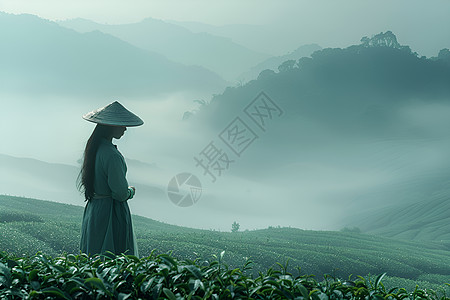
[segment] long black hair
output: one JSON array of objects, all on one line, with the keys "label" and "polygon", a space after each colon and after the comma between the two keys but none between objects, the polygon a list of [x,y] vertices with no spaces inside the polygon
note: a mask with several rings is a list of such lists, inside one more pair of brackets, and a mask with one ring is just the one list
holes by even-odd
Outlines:
[{"label": "long black hair", "polygon": [[97,124],[86,144],[85,150],[84,152],[82,165],[77,181],[77,185],[79,190],[84,193],[86,201],[91,200],[94,195],[94,186],[95,168],[96,154],[102,138],[106,138],[111,137],[113,128],[112,126]]}]

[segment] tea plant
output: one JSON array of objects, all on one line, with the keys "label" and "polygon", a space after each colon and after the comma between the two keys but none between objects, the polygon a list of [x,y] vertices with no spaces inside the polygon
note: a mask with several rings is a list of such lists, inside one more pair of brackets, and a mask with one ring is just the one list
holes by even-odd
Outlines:
[{"label": "tea plant", "polygon": [[0,256],[0,299],[16,299],[20,298],[35,299],[157,299],[308,299],[316,300],[333,299],[449,299],[444,291],[438,292],[417,287],[411,291],[401,288],[386,289],[382,282],[384,274],[371,278],[358,277],[354,280],[342,280],[328,275],[320,282],[308,275],[301,275],[299,268],[299,275],[295,276],[287,271],[287,265],[278,264],[278,269],[271,268],[255,277],[248,275],[253,262],[248,261],[240,268],[230,268],[223,263],[224,251],[211,262],[201,261],[179,260],[168,254],[151,255],[142,259],[128,255],[113,255],[89,257],[83,254],[76,255],[68,254],[56,257],[47,256],[41,253],[28,257],[16,257],[3,252]]},{"label": "tea plant", "polygon": [[[315,274],[317,280],[322,282],[326,274],[332,274],[333,278],[344,278],[351,274],[361,275],[387,273],[383,281],[387,290],[400,286],[408,290],[414,290],[417,283],[440,292],[441,284],[450,281],[450,254],[448,241],[424,242],[398,240],[351,232],[313,231],[290,228],[273,227],[259,230],[231,232],[223,232],[194,229],[171,225],[138,216],[132,216],[140,255],[146,256],[170,253],[174,256],[193,262],[209,261],[212,253],[219,253],[225,249],[227,255],[222,258],[221,263],[228,265],[231,270],[244,266],[249,259],[253,268],[245,270],[244,275],[254,280],[269,270],[278,267],[277,262],[291,261],[285,272],[292,274],[297,272],[296,266],[301,266],[304,274]],[[63,253],[79,254],[79,246],[83,208],[75,206],[30,199],[0,195],[0,212],[22,211],[24,215],[38,215],[40,220],[11,219],[7,222],[0,222],[0,251],[5,251],[16,257],[33,257],[38,250],[52,257],[59,257]],[[450,285],[445,292],[450,293]],[[55,211],[63,213],[55,215]]]}]

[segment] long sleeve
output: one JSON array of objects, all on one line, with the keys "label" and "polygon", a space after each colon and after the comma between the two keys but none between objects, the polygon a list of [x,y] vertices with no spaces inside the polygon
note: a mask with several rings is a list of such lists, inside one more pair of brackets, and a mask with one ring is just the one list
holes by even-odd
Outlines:
[{"label": "long sleeve", "polygon": [[109,157],[106,162],[107,166],[106,167],[107,171],[108,185],[111,190],[111,194],[113,199],[120,201],[126,201],[129,195],[128,188],[128,183],[126,179],[126,172],[127,170],[125,162],[122,156],[118,153],[115,153]]},{"label": "long sleeve", "polygon": [[126,177],[127,167],[123,156],[111,142],[103,139],[97,151],[95,169],[94,192],[100,197],[110,196],[117,201],[126,201],[128,198],[128,183]]}]

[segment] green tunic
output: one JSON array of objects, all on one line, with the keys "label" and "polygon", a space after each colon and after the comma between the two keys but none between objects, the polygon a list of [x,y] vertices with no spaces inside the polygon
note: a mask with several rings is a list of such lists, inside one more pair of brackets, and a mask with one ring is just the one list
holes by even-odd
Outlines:
[{"label": "green tunic", "polygon": [[117,254],[124,253],[134,255],[138,255],[132,225],[130,210],[127,202],[128,198],[128,183],[126,179],[127,166],[122,155],[112,143],[106,139],[102,139],[96,154],[94,187],[95,195],[93,199],[88,202],[85,208],[83,217],[80,249],[84,253],[91,255],[98,254],[104,254],[108,251]]}]

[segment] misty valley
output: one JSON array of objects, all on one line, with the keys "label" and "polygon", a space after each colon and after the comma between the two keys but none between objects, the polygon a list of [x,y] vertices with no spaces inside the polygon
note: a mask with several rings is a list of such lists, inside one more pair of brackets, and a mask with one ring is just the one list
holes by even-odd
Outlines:
[{"label": "misty valley", "polygon": [[[262,28],[245,26],[225,27],[150,18],[130,24],[102,24],[84,18],[53,21],[30,14],[12,14],[0,11],[0,119],[3,136],[0,151],[0,298],[5,299],[128,299],[449,299],[450,295],[450,110],[450,49],[440,49],[432,56],[424,56],[402,42],[402,37],[389,30],[362,37],[358,43],[339,48],[298,41],[298,47],[276,56],[261,48],[262,40],[248,41],[241,37],[261,34]],[[124,156],[128,183],[137,191],[129,202],[138,254],[91,257],[79,251],[86,196],[77,188],[85,147],[94,125],[81,119],[82,114],[117,100],[144,119],[143,127],[129,127],[123,137],[112,141]]]}]

